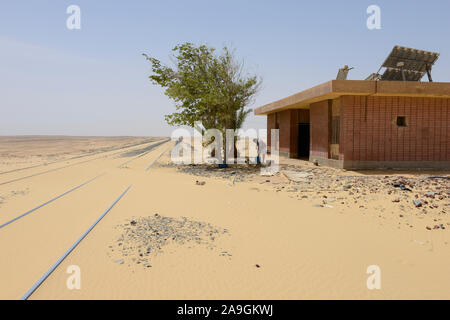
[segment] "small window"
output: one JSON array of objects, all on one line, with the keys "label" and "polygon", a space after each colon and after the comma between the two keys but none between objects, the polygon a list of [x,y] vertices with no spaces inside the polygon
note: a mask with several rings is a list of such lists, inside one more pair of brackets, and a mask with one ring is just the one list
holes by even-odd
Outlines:
[{"label": "small window", "polygon": [[406,117],[404,116],[397,116],[397,118],[396,123],[398,127],[405,127],[407,126],[406,121]]}]

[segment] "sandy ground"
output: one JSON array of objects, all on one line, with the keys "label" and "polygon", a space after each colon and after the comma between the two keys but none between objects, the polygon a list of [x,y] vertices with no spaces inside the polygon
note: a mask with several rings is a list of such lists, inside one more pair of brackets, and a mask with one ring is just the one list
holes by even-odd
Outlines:
[{"label": "sandy ground", "polygon": [[45,165],[70,159],[84,157],[88,155],[99,154],[106,151],[116,150],[124,147],[136,145],[156,139],[157,138],[133,137],[79,137],[57,136],[0,136],[0,174],[6,171],[26,168],[30,166]]},{"label": "sandy ground", "polygon": [[[102,173],[101,177],[0,230],[0,299],[19,299],[33,284],[117,198],[131,184],[131,189],[35,292],[31,299],[326,299],[450,299],[450,254],[449,181],[442,179],[428,179],[434,175],[448,175],[450,172],[350,172],[315,166],[309,163],[283,159],[280,173],[271,177],[261,177],[257,167],[244,166],[221,170],[200,166],[175,167],[171,164],[168,150],[173,144],[167,143],[148,149],[157,139],[145,144],[68,161],[78,164],[42,174],[38,173],[63,165],[59,163],[3,174],[0,180],[0,225],[22,213]],[[368,290],[366,268],[375,264],[381,268],[381,290]],[[71,265],[79,266],[81,273],[81,289],[68,290],[66,282],[70,275],[66,272]],[[296,182],[289,179],[292,172],[306,173],[305,177]],[[24,154],[28,165],[35,163]],[[148,171],[144,170],[154,161],[154,166]],[[402,185],[409,191],[393,186]]]}]

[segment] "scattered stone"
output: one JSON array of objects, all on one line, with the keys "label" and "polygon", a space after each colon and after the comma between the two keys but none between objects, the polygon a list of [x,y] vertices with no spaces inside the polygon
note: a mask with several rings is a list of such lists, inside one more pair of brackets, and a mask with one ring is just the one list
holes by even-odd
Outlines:
[{"label": "scattered stone", "polygon": [[[156,213],[152,216],[134,219],[128,222],[115,227],[121,231],[120,235],[113,245],[108,246],[109,250],[115,254],[121,254],[124,258],[113,261],[122,264],[127,260],[147,268],[151,267],[149,257],[158,255],[163,252],[163,248],[170,244],[179,245],[189,245],[190,248],[195,245],[204,246],[211,250],[215,248],[214,241],[221,235],[228,233],[228,230],[218,228],[208,223],[188,219],[184,217],[180,219],[171,218],[162,216]],[[224,251],[228,256],[232,256],[228,252]]]},{"label": "scattered stone", "polygon": [[394,187],[399,188],[404,191],[412,191],[412,190],[408,188],[403,184],[393,184]]},{"label": "scattered stone", "polygon": [[206,182],[204,181],[198,181],[197,179],[196,184],[197,185],[198,185],[202,186],[206,184]]},{"label": "scattered stone", "polygon": [[413,200],[413,205],[414,203],[415,207],[420,208],[418,207],[422,207],[422,202],[419,200]]},{"label": "scattered stone", "polygon": [[300,172],[287,170],[283,170],[282,173],[285,177],[291,181],[296,182],[304,182],[308,180],[306,179],[312,177],[312,174],[308,172]]}]

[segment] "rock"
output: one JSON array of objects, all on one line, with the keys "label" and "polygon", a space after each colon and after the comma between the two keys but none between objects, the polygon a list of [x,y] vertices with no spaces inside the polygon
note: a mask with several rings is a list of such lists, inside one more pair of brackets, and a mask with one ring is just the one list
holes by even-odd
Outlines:
[{"label": "rock", "polygon": [[198,185],[202,186],[206,184],[206,182],[204,181],[198,181],[197,179],[196,184],[197,185]]},{"label": "rock", "polygon": [[422,202],[419,200],[413,200],[413,204],[416,205],[414,206],[418,208],[422,206]]},{"label": "rock", "polygon": [[412,191],[412,190],[408,188],[403,184],[393,184],[394,187],[399,188],[404,191]]},{"label": "rock", "polygon": [[284,170],[283,169],[282,173],[285,177],[291,181],[296,182],[303,182],[307,181],[307,179],[313,176],[311,173],[305,172],[301,172]]},{"label": "rock", "polygon": [[149,258],[163,252],[163,247],[173,243],[177,245],[187,244],[191,246],[195,244],[213,248],[217,237],[228,232],[226,229],[220,229],[211,225],[208,223],[191,220],[184,217],[176,219],[155,214],[147,217],[141,217],[133,219],[130,223],[136,227],[131,227],[127,224],[117,225],[122,229],[122,233],[116,242],[116,246],[109,247],[110,252],[115,252],[119,251],[125,259],[117,260],[113,262],[122,264],[130,259],[134,263],[147,268],[151,266]]},{"label": "rock", "polygon": [[259,264],[255,264],[255,267],[260,268],[260,265]]}]

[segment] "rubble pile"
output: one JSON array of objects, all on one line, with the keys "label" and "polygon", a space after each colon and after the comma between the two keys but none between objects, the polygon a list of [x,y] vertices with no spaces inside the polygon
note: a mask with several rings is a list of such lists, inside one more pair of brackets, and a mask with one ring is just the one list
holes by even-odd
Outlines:
[{"label": "rubble pile", "polygon": [[162,216],[156,213],[153,216],[136,218],[116,227],[120,231],[120,235],[113,245],[109,246],[111,257],[118,254],[122,257],[113,261],[120,264],[131,263],[143,266],[147,268],[151,268],[150,259],[151,257],[163,252],[163,248],[170,244],[185,245],[193,246],[196,245],[204,246],[209,249],[213,249],[215,240],[222,235],[228,233],[227,229],[218,228],[208,223],[191,220],[185,217],[178,219]]}]

